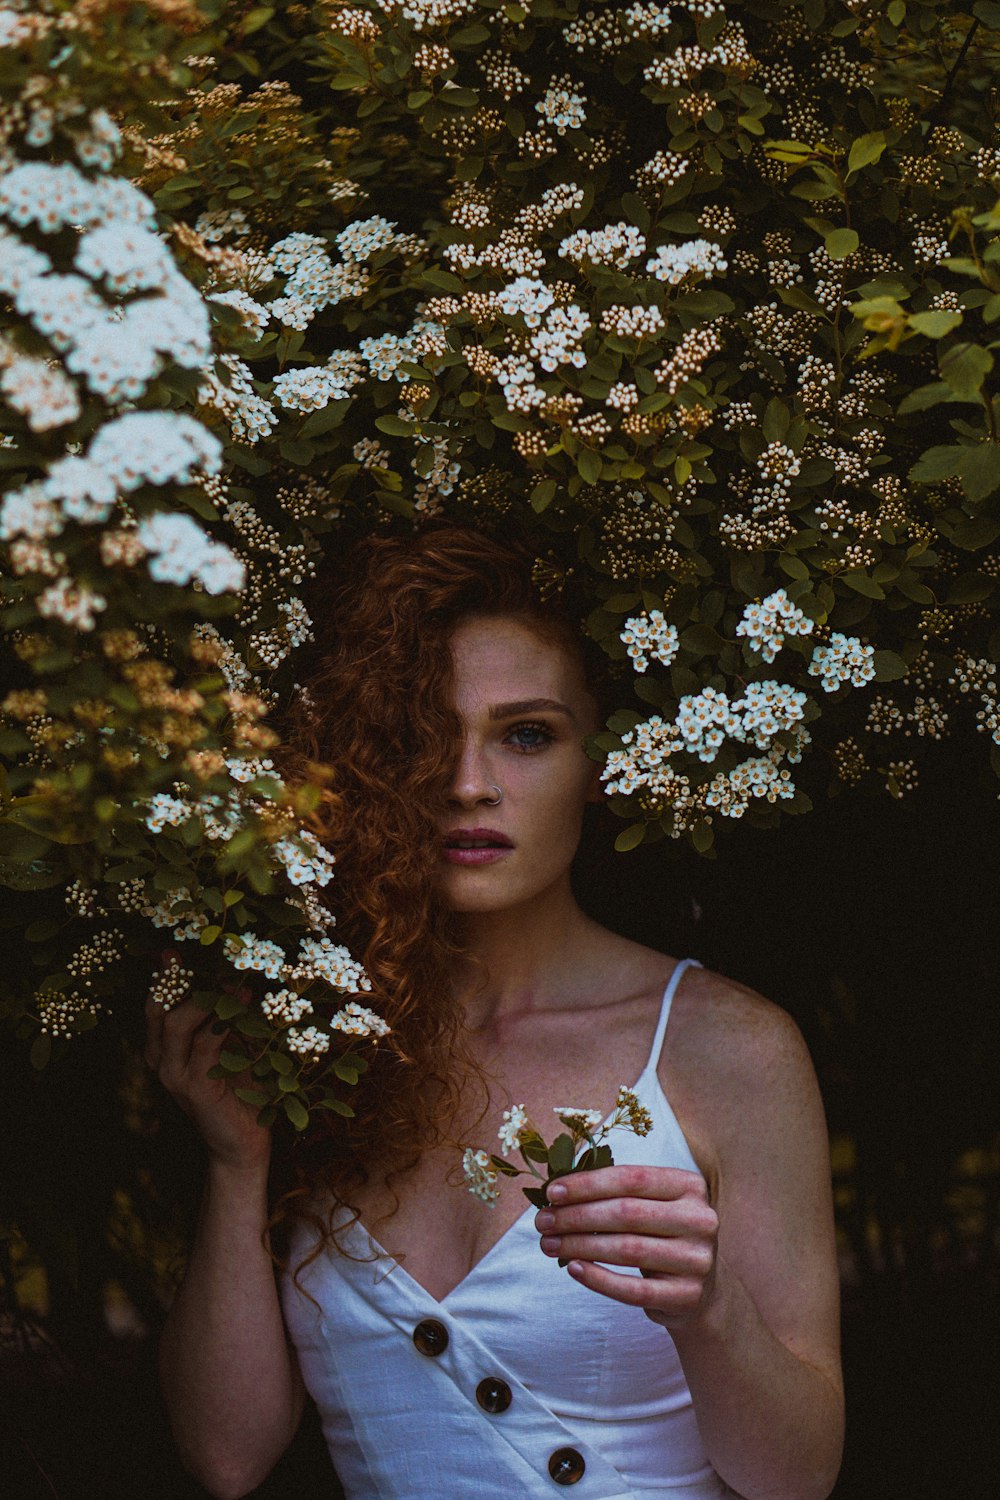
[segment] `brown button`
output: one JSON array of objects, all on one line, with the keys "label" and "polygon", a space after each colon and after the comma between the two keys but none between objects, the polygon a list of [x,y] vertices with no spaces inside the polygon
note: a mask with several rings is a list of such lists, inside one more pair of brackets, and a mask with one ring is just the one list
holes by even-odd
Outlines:
[{"label": "brown button", "polygon": [[484,1411],[490,1414],[499,1414],[507,1410],[512,1400],[512,1393],[508,1383],[496,1377],[489,1377],[482,1380],[477,1387],[476,1396],[477,1402]]},{"label": "brown button", "polygon": [[577,1483],[582,1477],[585,1471],[585,1461],[580,1453],[572,1447],[564,1447],[554,1451],[548,1460],[548,1470],[551,1477],[557,1484],[567,1486]]},{"label": "brown button", "polygon": [[449,1334],[444,1324],[434,1319],[425,1319],[416,1326],[413,1332],[413,1342],[420,1353],[429,1357],[439,1356],[447,1348],[449,1341]]}]

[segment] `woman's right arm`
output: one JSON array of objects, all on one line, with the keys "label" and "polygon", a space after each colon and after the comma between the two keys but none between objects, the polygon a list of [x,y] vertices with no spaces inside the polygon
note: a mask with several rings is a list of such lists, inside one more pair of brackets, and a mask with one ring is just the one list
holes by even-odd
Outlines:
[{"label": "woman's right arm", "polygon": [[213,1019],[188,1000],[169,1012],[147,1001],[147,1060],[206,1141],[209,1161],[197,1232],[185,1275],[165,1323],[160,1352],[161,1383],[177,1447],[188,1471],[218,1500],[237,1500],[262,1482],[290,1442],[298,1426],[305,1401],[304,1385],[284,1328],[273,1264],[260,1239],[266,1221],[270,1133],[256,1124],[256,1110],[237,1099],[226,1081],[207,1078],[226,1040],[210,1031]]}]

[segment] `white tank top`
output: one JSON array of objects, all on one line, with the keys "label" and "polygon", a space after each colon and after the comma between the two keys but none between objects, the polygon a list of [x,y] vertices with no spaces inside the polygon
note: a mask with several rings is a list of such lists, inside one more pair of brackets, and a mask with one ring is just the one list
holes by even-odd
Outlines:
[{"label": "white tank top", "polygon": [[[530,1205],[459,1284],[439,1303],[356,1222],[343,1239],[355,1261],[327,1247],[299,1276],[319,1307],[298,1292],[289,1272],[280,1278],[284,1313],[308,1390],[316,1403],[337,1475],[349,1500],[549,1500],[571,1485],[576,1500],[630,1500],[636,1496],[675,1500],[715,1500],[733,1494],[708,1463],[684,1375],[670,1334],[641,1311],[591,1292],[540,1251]],[[690,959],[678,963],[666,988],[650,1055],[634,1089],[653,1116],[653,1130],[643,1139],[624,1132],[612,1143],[616,1161],[699,1170],[657,1077],[657,1065],[676,987]],[[291,1267],[310,1249],[312,1232],[300,1225],[293,1234]]]}]

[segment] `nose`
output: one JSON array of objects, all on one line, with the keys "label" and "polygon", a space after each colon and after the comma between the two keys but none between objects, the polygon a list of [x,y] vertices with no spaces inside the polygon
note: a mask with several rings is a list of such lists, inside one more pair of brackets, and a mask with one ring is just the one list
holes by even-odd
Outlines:
[{"label": "nose", "polygon": [[494,802],[493,778],[488,765],[488,758],[482,746],[477,746],[468,735],[461,745],[448,797],[449,806],[472,807],[481,802]]}]

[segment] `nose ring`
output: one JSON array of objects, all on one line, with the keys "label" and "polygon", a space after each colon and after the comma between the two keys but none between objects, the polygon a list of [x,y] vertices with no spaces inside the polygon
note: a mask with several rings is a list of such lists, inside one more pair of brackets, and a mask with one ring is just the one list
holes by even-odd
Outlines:
[{"label": "nose ring", "polygon": [[497,786],[491,784],[491,789],[496,791],[497,795],[495,799],[484,799],[487,805],[499,805],[503,798],[502,790]]}]

